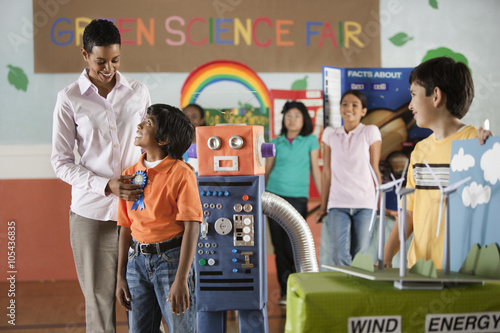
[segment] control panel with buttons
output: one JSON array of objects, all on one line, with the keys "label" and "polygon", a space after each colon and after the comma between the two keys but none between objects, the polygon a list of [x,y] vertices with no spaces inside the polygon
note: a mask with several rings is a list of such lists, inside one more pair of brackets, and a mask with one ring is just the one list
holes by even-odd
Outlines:
[{"label": "control panel with buttons", "polygon": [[200,231],[195,260],[195,265],[198,280],[196,284],[197,300],[197,309],[203,311],[248,310],[257,308],[262,309],[267,299],[265,232],[264,218],[262,211],[261,195],[264,190],[264,175],[255,176],[207,177],[198,177],[199,191],[204,214],[204,219],[200,226]]}]

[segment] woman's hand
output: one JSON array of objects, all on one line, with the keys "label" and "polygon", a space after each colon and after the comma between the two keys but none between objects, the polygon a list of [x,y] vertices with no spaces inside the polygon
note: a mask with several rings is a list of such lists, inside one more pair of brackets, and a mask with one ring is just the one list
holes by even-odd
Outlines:
[{"label": "woman's hand", "polygon": [[140,196],[143,192],[142,186],[139,184],[130,184],[130,180],[136,176],[134,175],[125,175],[118,178],[112,179],[108,183],[105,190],[106,193],[112,193],[116,196],[124,200],[131,201],[136,201]]}]

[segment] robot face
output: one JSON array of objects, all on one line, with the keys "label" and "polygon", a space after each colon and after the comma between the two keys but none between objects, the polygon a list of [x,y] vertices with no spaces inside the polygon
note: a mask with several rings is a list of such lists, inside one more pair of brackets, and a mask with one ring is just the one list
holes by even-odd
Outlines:
[{"label": "robot face", "polygon": [[196,128],[196,145],[199,170],[199,176],[257,175],[265,172],[264,160],[260,150],[263,142],[263,126],[229,125],[227,126],[202,126]]}]

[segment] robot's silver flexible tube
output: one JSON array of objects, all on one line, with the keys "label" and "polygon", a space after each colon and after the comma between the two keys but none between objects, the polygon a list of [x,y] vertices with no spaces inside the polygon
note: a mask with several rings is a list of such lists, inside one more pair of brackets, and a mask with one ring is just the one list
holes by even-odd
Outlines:
[{"label": "robot's silver flexible tube", "polygon": [[264,191],[261,197],[264,215],[276,220],[286,232],[290,238],[294,256],[295,265],[298,272],[319,272],[313,237],[311,232],[305,220],[290,203],[278,196]]}]

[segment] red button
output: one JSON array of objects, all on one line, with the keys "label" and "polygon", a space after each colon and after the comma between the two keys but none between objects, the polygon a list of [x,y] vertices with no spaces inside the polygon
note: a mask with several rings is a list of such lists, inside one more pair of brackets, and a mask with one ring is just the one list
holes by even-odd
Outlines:
[{"label": "red button", "polygon": [[248,201],[249,200],[249,196],[247,195],[245,195],[241,198],[245,201]]}]

